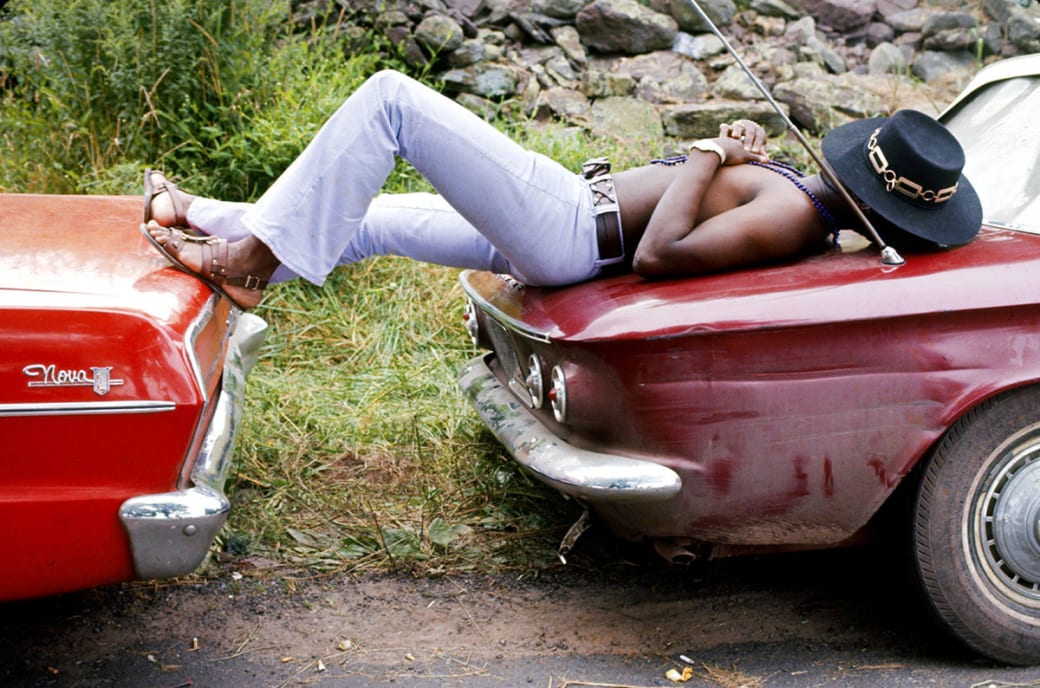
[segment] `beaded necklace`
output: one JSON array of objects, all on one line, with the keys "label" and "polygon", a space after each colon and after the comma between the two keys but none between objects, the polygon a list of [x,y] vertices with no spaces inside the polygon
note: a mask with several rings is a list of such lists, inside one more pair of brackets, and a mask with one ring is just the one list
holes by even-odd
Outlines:
[{"label": "beaded necklace", "polygon": [[790,165],[775,161],[764,162],[750,161],[747,164],[764,168],[785,177],[808,197],[817,211],[823,219],[831,235],[834,246],[838,246],[838,236],[840,228],[837,222],[829,210],[805,185],[801,180],[806,175]]},{"label": "beaded necklace", "polygon": [[[748,164],[764,168],[785,177],[807,196],[823,220],[831,235],[834,246],[838,247],[838,236],[840,228],[836,220],[828,209],[806,186],[801,180],[806,176],[803,172],[789,165],[776,161],[763,162],[749,161]],[[684,154],[661,159],[653,159],[650,163],[671,166],[685,163],[688,157]]]}]

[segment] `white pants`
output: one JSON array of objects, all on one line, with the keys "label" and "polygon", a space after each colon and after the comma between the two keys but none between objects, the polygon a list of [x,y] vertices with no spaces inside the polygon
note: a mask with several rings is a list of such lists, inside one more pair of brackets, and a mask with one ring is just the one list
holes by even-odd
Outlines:
[{"label": "white pants", "polygon": [[[459,104],[394,71],[383,71],[370,78],[339,108],[300,155],[254,205],[198,198],[189,208],[188,223],[202,231],[234,240],[252,234],[269,247],[282,264],[273,279],[279,281],[299,276],[320,285],[337,265],[344,265],[375,255],[399,255],[437,264],[512,274],[526,284],[544,286],[569,284],[589,279],[598,272],[592,195],[584,179],[550,159],[526,150]],[[378,194],[398,155],[411,163],[439,193]]]}]

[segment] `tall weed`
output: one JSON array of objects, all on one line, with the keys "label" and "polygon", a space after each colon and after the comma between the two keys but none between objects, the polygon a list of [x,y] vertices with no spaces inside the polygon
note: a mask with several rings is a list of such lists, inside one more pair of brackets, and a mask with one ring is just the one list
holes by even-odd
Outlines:
[{"label": "tall weed", "polygon": [[14,0],[0,19],[0,140],[5,153],[0,175],[0,189],[47,192],[120,192],[138,185],[143,164],[161,166],[181,179],[191,179],[195,191],[239,201],[257,194],[290,161],[337,104],[379,65],[393,62],[378,50],[382,41],[373,34],[364,55],[348,58],[335,31],[290,34],[289,4],[257,0],[133,0],[115,3],[104,0]]}]

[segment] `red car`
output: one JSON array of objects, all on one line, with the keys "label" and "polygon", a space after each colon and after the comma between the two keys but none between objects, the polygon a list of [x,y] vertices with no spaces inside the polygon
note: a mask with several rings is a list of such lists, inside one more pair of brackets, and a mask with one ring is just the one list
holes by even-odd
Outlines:
[{"label": "red car", "polygon": [[528,288],[489,273],[465,273],[461,280],[468,299],[466,326],[477,343],[492,351],[466,364],[459,381],[483,420],[517,461],[539,479],[584,503],[618,535],[649,539],[703,558],[777,549],[830,547],[855,542],[900,486],[912,496],[903,514],[923,586],[936,612],[954,634],[980,653],[1013,664],[1040,660],[1040,121],[1040,54],[1001,62],[982,71],[943,118],[967,149],[967,173],[982,197],[987,220],[976,241],[945,252],[909,254],[902,266],[885,265],[866,243],[845,235],[842,249],[791,264],[681,280],[648,281],[631,274],[555,290]]},{"label": "red car", "polygon": [[0,195],[0,351],[0,440],[4,474],[0,486],[0,553],[0,601],[39,596],[131,579],[172,577],[190,572],[200,564],[227,516],[229,504],[223,493],[242,405],[244,383],[267,327],[261,318],[240,312],[197,280],[172,268],[138,233],[143,203],[137,198]]}]

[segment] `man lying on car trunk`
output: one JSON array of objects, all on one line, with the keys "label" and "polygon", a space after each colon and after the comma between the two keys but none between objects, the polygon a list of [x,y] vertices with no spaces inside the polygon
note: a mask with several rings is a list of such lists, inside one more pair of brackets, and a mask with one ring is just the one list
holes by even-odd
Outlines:
[{"label": "man lying on car trunk", "polygon": [[[375,255],[400,255],[438,264],[508,273],[530,286],[560,286],[627,269],[649,277],[694,275],[775,261],[823,249],[842,227],[856,228],[855,214],[820,176],[805,176],[766,157],[764,129],[746,119],[722,126],[719,137],[694,142],[689,153],[611,175],[606,160],[590,161],[579,175],[543,156],[526,150],[459,104],[398,73],[384,70],[369,79],[340,107],[301,154],[255,204],[225,202],[188,195],[155,171],[145,172],[145,236],[177,267],[195,275],[245,309],[257,306],[267,283],[300,276],[320,286],[333,268]],[[887,242],[899,247],[911,242],[945,246],[964,244],[976,235],[983,217],[977,195],[962,174],[964,154],[954,137],[937,121],[919,112],[903,110],[890,117],[858,121],[837,128],[824,138],[823,153]],[[399,155],[411,163],[438,193],[379,194]]]}]

